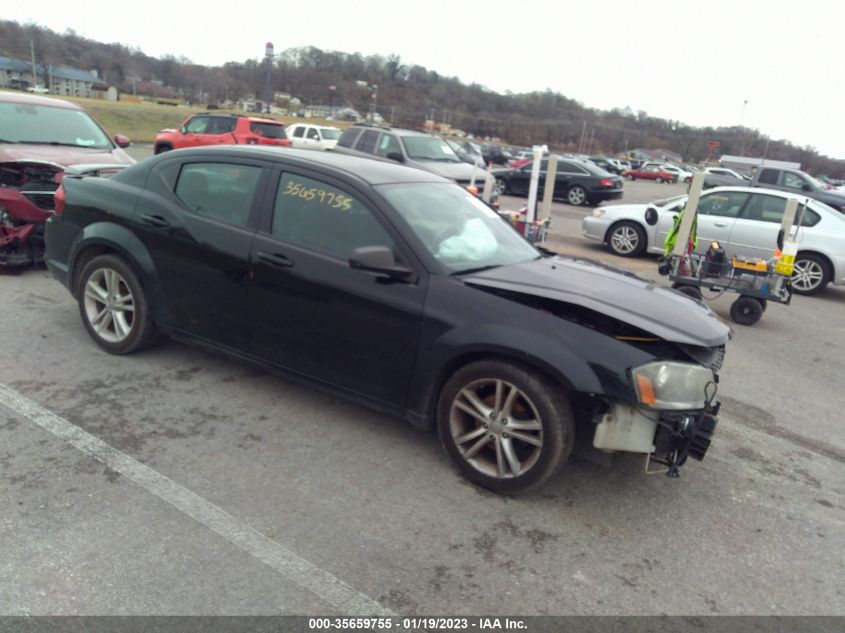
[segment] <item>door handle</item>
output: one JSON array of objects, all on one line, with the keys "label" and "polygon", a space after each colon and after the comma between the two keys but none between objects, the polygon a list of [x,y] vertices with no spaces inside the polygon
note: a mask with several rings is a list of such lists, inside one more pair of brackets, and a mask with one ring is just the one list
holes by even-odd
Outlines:
[{"label": "door handle", "polygon": [[277,253],[262,252],[257,252],[257,258],[261,261],[273,267],[281,268],[294,267],[294,262],[284,255]]},{"label": "door handle", "polygon": [[724,228],[725,227],[729,225],[726,223],[715,222],[714,225],[716,227]]},{"label": "door handle", "polygon": [[151,226],[158,228],[169,228],[171,225],[167,220],[160,216],[156,215],[142,214],[140,217],[142,223],[146,225]]}]

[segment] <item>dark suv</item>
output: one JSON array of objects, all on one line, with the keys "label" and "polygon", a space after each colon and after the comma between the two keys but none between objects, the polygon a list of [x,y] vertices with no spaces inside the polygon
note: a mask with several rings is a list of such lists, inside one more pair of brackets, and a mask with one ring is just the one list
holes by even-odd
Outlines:
[{"label": "dark suv", "polygon": [[405,129],[357,124],[345,129],[333,151],[345,154],[381,158],[395,161],[404,165],[421,169],[451,179],[464,186],[470,185],[473,180],[481,186],[484,181],[484,169],[463,162],[449,144],[440,137]]}]

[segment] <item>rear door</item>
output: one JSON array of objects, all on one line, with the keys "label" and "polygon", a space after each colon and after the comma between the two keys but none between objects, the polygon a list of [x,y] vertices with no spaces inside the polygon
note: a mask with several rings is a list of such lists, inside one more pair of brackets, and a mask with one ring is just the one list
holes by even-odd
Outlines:
[{"label": "rear door", "polygon": [[259,215],[259,195],[270,170],[260,162],[249,160],[226,160],[193,156],[188,160],[169,159],[152,172],[146,190],[139,200],[133,220],[135,233],[146,247],[153,261],[164,296],[176,328],[195,336],[240,348],[245,345],[244,309],[249,269],[249,254]]},{"label": "rear door", "polygon": [[697,229],[698,243],[697,252],[702,253],[706,252],[712,241],[718,241],[725,249],[729,257],[737,253],[731,246],[731,234],[738,217],[751,195],[745,192],[723,191],[706,194],[699,199],[698,210]]},{"label": "rear door", "polygon": [[351,269],[347,261],[355,247],[383,245],[392,248],[400,262],[419,268],[375,204],[359,191],[330,177],[298,168],[287,168],[274,174],[262,224],[251,251],[252,278],[247,301],[247,318],[251,328],[253,353],[295,371],[394,405],[404,404],[414,364],[425,290],[425,275],[420,274],[414,283],[396,282],[369,272]]},{"label": "rear door", "polygon": [[[787,198],[760,193],[754,193],[736,222],[731,237],[732,248],[739,254],[766,259],[771,258],[777,248],[777,238],[780,231],[787,202]],[[813,226],[818,220],[818,215],[810,210],[805,210],[804,206],[800,205],[796,215],[796,219],[803,217],[803,226]],[[800,242],[803,237],[803,233],[798,233],[795,237]],[[795,230],[803,232],[804,228]]]}]

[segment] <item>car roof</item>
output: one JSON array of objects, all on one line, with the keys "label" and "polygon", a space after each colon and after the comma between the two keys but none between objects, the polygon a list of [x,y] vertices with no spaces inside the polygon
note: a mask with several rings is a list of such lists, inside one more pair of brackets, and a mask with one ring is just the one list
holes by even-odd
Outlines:
[{"label": "car roof", "polygon": [[356,123],[346,129],[360,128],[358,129],[367,129],[387,131],[394,133],[400,136],[426,136],[434,138],[438,138],[437,136],[423,132],[406,129],[387,126],[383,126],[366,124],[358,124]]},{"label": "car roof", "polygon": [[76,110],[83,110],[83,108],[77,104],[64,100],[41,96],[12,92],[2,91],[0,94],[0,102],[25,104]]},{"label": "car roof", "polygon": [[311,150],[254,145],[250,146],[238,145],[226,145],[224,146],[205,146],[178,150],[161,154],[161,157],[178,155],[188,157],[192,155],[201,156],[218,155],[222,158],[227,156],[245,158],[263,158],[278,159],[307,168],[319,167],[364,181],[371,185],[420,182],[437,183],[451,183],[452,181],[424,170],[400,165],[393,161],[355,156],[328,151],[318,152]]}]

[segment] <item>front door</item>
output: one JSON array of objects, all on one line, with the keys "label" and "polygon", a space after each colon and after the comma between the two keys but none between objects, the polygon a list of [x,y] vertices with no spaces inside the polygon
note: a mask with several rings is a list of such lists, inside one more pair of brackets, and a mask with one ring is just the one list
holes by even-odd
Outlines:
[{"label": "front door", "polygon": [[381,245],[390,247],[403,263],[413,266],[398,237],[386,223],[376,206],[351,187],[319,175],[293,169],[277,174],[273,196],[252,247],[251,262],[254,277],[247,296],[247,318],[252,330],[252,352],[299,373],[396,405],[404,405],[415,357],[425,290],[425,275],[421,275],[412,283],[394,281],[375,274],[350,268],[348,262],[354,248]]},{"label": "front door", "polygon": [[698,206],[697,232],[698,240],[697,252],[706,253],[712,241],[718,241],[726,251],[728,257],[732,256],[737,253],[730,245],[732,231],[739,215],[749,198],[749,193],[730,191],[705,194],[700,198]]}]

